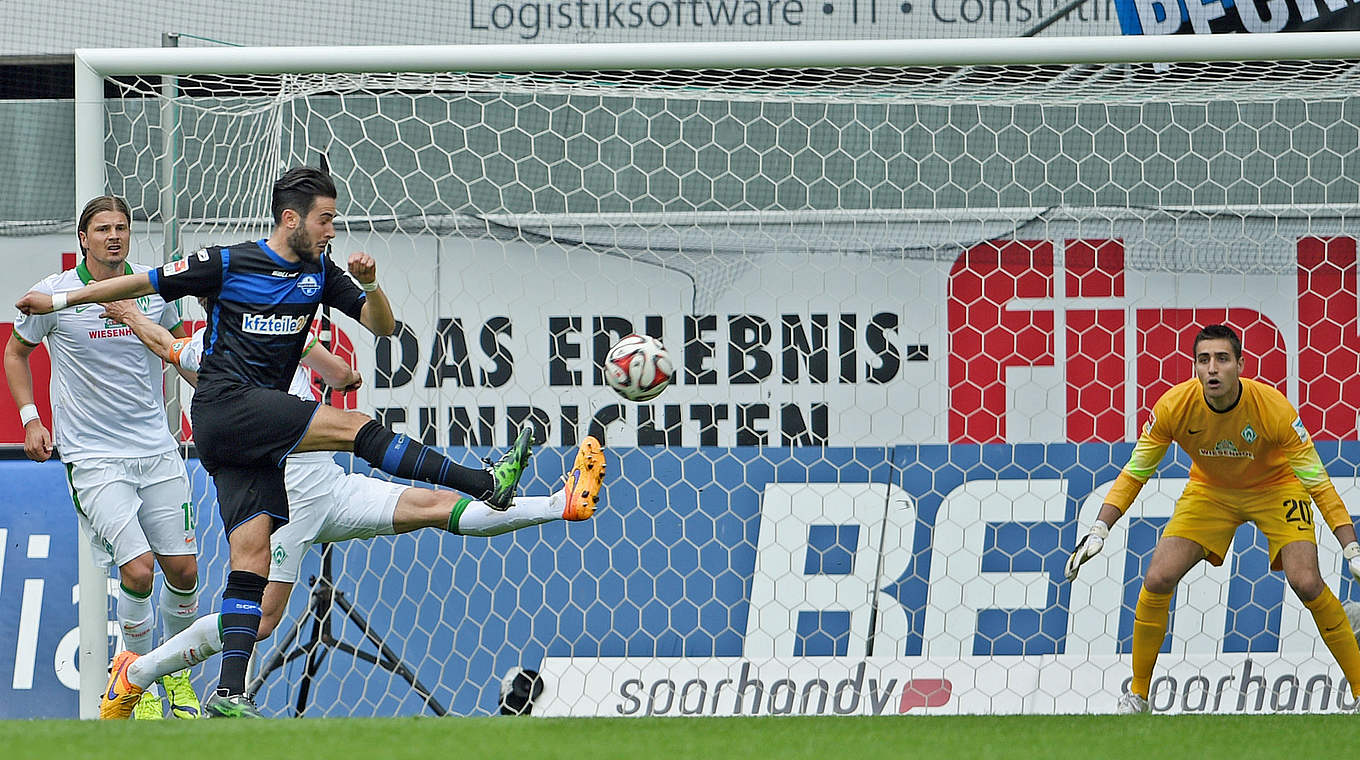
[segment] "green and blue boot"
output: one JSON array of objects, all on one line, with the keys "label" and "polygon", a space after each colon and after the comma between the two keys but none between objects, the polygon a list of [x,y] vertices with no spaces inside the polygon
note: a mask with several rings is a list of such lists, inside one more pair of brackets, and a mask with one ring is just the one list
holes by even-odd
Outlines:
[{"label": "green and blue boot", "polygon": [[532,424],[525,422],[511,447],[494,464],[487,460],[488,469],[493,479],[493,491],[484,501],[491,508],[498,511],[504,511],[512,505],[519,480],[523,475],[530,456],[533,443]]}]

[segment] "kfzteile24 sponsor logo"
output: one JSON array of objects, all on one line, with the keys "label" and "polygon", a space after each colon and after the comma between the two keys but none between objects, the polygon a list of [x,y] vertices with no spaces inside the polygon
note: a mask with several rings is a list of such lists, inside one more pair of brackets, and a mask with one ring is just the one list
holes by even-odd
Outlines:
[{"label": "kfzteile24 sponsor logo", "polygon": [[617,692],[616,714],[627,716],[647,715],[724,716],[759,715],[846,715],[906,713],[914,708],[943,706],[951,700],[953,687],[949,680],[940,678],[926,679],[900,678],[885,674],[866,678],[866,664],[862,662],[840,679],[829,673],[809,678],[791,678],[788,670],[764,675],[747,662],[742,662],[737,673],[716,679],[699,676],[679,681],[667,677],[649,680],[634,678],[623,681]]},{"label": "kfzteile24 sponsor logo", "polygon": [[308,326],[308,320],[307,316],[281,315],[242,314],[242,330],[245,332],[264,335],[287,335],[299,333]]}]

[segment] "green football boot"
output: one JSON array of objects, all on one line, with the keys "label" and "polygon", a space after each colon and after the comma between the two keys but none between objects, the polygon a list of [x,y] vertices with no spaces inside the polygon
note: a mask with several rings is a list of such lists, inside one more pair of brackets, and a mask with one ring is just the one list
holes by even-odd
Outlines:
[{"label": "green football boot", "polygon": [[198,719],[201,715],[201,705],[191,685],[188,668],[162,678],[161,683],[169,705],[169,713],[172,718],[183,719]]},{"label": "green football boot", "polygon": [[133,711],[133,720],[159,720],[164,718],[162,699],[150,690],[143,692]]},{"label": "green football boot", "polygon": [[494,464],[487,460],[488,469],[493,479],[493,489],[491,495],[484,500],[490,508],[502,512],[512,506],[518,483],[524,472],[530,456],[533,443],[532,424],[525,422],[511,447]]}]

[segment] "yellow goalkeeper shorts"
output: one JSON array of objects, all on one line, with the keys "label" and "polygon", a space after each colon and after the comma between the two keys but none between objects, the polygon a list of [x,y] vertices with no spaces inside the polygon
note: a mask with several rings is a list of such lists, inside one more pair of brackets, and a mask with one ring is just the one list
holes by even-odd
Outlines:
[{"label": "yellow goalkeeper shorts", "polygon": [[1162,535],[1190,539],[1204,547],[1209,561],[1216,566],[1222,564],[1238,527],[1251,520],[1268,539],[1271,569],[1281,570],[1279,554],[1284,545],[1298,541],[1317,542],[1311,497],[1302,486],[1280,486],[1259,490],[1242,490],[1219,488],[1192,481],[1180,497]]}]

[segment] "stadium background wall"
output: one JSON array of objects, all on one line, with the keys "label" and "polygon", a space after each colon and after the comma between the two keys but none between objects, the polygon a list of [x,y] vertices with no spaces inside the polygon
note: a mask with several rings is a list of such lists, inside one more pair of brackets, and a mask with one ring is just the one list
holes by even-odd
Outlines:
[{"label": "stadium background wall", "polygon": [[[543,710],[552,714],[680,714],[700,702],[697,693],[727,677],[744,691],[745,712],[801,710],[788,695],[814,664],[831,688],[848,684],[830,708],[811,699],[812,709],[1024,712],[1110,709],[1127,656],[1132,606],[1143,564],[1187,474],[1179,454],[1164,466],[1123,528],[1077,584],[1063,583],[1060,568],[1080,525],[1089,523],[1157,389],[1190,373],[1182,349],[1197,323],[1225,318],[1247,333],[1248,373],[1278,385],[1300,404],[1344,499],[1360,501],[1353,397],[1343,362],[1357,355],[1355,245],[1343,219],[1274,220],[1257,270],[1186,275],[1147,264],[1156,225],[1139,224],[1103,240],[1080,238],[1056,221],[1048,239],[968,246],[949,260],[870,257],[835,261],[810,282],[770,274],[821,265],[815,260],[773,251],[742,276],[761,277],[762,290],[736,282],[695,310],[690,294],[630,304],[625,298],[611,314],[580,313],[581,329],[553,305],[493,299],[404,312],[422,358],[406,383],[395,382],[400,342],[349,341],[369,385],[352,401],[358,408],[437,410],[439,420],[466,396],[493,407],[486,437],[466,437],[448,450],[469,463],[503,444],[513,411],[556,404],[544,420],[548,443],[535,458],[526,492],[553,488],[590,416],[564,413],[611,405],[609,392],[590,379],[594,318],[656,320],[667,336],[682,335],[686,317],[710,313],[723,328],[674,350],[703,357],[654,407],[650,421],[631,406],[622,421],[595,417],[607,435],[611,472],[604,509],[590,524],[557,524],[494,539],[463,539],[433,532],[340,546],[337,581],[456,714],[493,712],[499,675],[517,665],[540,666],[548,677]],[[1249,527],[1222,568],[1199,568],[1178,598],[1162,710],[1335,710],[1341,677],[1319,646],[1311,620],[1277,574],[1268,573],[1261,537]],[[74,532],[60,465],[0,462],[0,715],[74,716]],[[845,323],[836,308],[854,292],[858,331],[848,380],[833,341],[822,380],[797,350],[790,365],[781,331],[733,353],[742,335],[762,333],[742,317],[784,324],[777,302],[802,304],[804,334],[818,313]],[[415,714],[422,706],[399,681],[346,662],[322,669],[316,713]],[[829,416],[821,439],[784,441],[777,416],[751,417],[745,433],[734,415],[705,436],[703,421],[689,414],[667,428],[667,407],[740,401],[850,410]],[[588,252],[498,242],[498,256],[535,256],[543,274],[610,281],[611,267],[633,266]],[[417,304],[436,240],[386,243],[387,282],[398,303]],[[208,597],[221,587],[224,550],[204,472],[191,461]],[[463,384],[452,323],[516,328],[464,342],[488,350]],[[459,293],[508,293],[512,288],[474,267],[446,267]],[[1320,542],[1325,577],[1344,600],[1359,597],[1329,537]],[[34,256],[6,287],[17,291],[57,263],[65,236],[38,239],[52,260]],[[1232,248],[1236,241],[1211,220],[1182,220],[1178,235]],[[264,705],[285,712],[291,692],[278,678],[266,687]],[[343,237],[337,250],[370,247],[381,238]],[[439,255],[477,255],[476,241],[460,241]],[[498,386],[498,357],[521,367]],[[717,709],[735,709],[715,693],[703,695]],[[448,428],[431,431],[437,444],[451,445]],[[770,367],[758,371],[760,345],[769,350]]]}]

